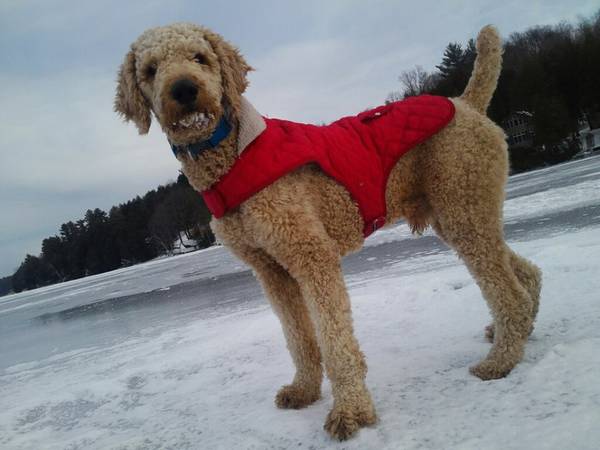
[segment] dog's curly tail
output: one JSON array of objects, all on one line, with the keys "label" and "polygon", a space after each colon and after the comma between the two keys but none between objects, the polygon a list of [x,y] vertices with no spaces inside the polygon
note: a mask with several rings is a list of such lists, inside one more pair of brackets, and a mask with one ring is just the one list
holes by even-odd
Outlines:
[{"label": "dog's curly tail", "polygon": [[501,70],[503,49],[500,36],[497,29],[491,25],[487,25],[481,29],[476,40],[477,56],[474,64],[474,68],[468,83],[461,97],[466,102],[483,114],[486,114],[487,109],[494,93]]}]

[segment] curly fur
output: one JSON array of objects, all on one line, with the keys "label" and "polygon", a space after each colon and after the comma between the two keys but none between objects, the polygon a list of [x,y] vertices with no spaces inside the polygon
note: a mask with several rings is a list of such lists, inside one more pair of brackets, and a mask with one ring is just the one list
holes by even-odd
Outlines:
[{"label": "curly fur", "polygon": [[[364,379],[368,368],[353,332],[350,304],[340,264],[342,256],[361,247],[363,242],[361,214],[347,191],[311,164],[283,177],[211,225],[216,235],[240,258],[253,268],[280,320],[297,373],[292,381],[278,392],[275,403],[281,408],[301,408],[318,400],[324,369],[333,386],[334,405],[325,422],[325,430],[340,440],[351,437],[360,427],[376,423],[376,413]],[[504,132],[484,115],[498,80],[501,61],[501,42],[495,29],[488,26],[481,30],[477,43],[479,52],[472,77],[462,97],[453,100],[457,109],[454,120],[433,138],[415,148],[398,162],[389,178],[386,193],[389,224],[403,217],[417,233],[432,225],[440,238],[457,251],[480,287],[492,313],[493,325],[486,334],[494,341],[488,356],[470,370],[483,380],[506,376],[523,356],[524,346],[538,309],[541,278],[539,268],[513,252],[503,240],[502,209],[508,162]],[[172,142],[184,144],[204,139],[212,132],[220,115],[225,114],[233,124],[233,133],[218,148],[195,159],[179,156],[184,171],[194,188],[202,192],[227,171],[236,160],[241,98],[246,86],[249,67],[236,49],[216,34],[204,28],[186,23],[146,31],[133,45],[120,71],[115,108],[127,120],[133,120],[142,134],[149,130],[151,110]],[[201,87],[194,108],[214,113],[214,120],[205,128],[182,130],[171,125],[186,112],[168,94],[172,82],[183,75]],[[194,64],[194,53],[202,52],[206,64]],[[149,80],[149,64],[157,69]]]}]

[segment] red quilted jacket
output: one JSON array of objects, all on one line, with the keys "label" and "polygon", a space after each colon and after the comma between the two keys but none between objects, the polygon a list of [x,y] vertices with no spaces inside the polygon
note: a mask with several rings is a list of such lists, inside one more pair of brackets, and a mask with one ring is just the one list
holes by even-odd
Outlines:
[{"label": "red quilted jacket", "polygon": [[384,225],[386,213],[385,194],[387,180],[392,169],[399,158],[413,147],[439,131],[451,121],[455,112],[453,103],[445,97],[423,95],[392,103],[353,116],[340,119],[326,126],[318,126],[275,119],[265,118],[267,127],[243,152],[227,174],[202,195],[206,204],[216,218],[221,217],[279,178],[303,165],[315,162],[328,175],[344,186],[357,204],[364,221],[364,233],[365,237]]}]

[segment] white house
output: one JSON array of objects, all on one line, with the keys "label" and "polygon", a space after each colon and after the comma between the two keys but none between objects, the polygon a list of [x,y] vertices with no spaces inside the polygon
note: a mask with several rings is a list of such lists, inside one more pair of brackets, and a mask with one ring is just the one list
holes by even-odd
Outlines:
[{"label": "white house", "polygon": [[588,124],[585,128],[580,129],[579,133],[581,145],[584,152],[590,152],[596,150],[600,150],[600,128],[590,129]]},{"label": "white house", "polygon": [[507,142],[510,148],[529,147],[533,146],[535,134],[533,123],[533,115],[527,111],[514,111],[502,124],[507,136]]}]

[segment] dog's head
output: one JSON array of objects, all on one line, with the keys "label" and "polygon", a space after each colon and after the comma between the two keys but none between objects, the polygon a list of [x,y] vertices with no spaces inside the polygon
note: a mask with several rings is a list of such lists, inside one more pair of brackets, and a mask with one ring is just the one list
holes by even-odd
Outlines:
[{"label": "dog's head", "polygon": [[247,87],[246,73],[251,69],[236,49],[219,35],[205,28],[185,23],[146,30],[132,45],[119,71],[115,105],[115,110],[127,120],[133,121],[142,135],[149,131],[152,112],[171,142],[178,145],[189,144],[209,138],[223,115],[232,120],[238,117],[241,95]]}]

